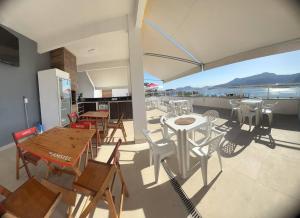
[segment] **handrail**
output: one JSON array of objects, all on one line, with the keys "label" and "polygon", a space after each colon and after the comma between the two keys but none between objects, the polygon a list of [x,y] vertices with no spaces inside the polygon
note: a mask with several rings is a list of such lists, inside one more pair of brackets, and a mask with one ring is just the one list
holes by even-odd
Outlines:
[{"label": "handrail", "polygon": [[[173,96],[181,97],[198,96],[208,96],[206,97],[212,96],[216,97],[217,96],[227,96],[250,97],[261,97],[266,99],[275,98],[280,99],[280,98],[284,99],[289,98],[300,98],[300,83],[283,83],[279,84],[269,84],[249,85],[223,86],[207,88],[202,90],[195,90],[192,94],[192,90],[188,91],[170,90],[160,90],[150,93],[148,91],[147,95]],[[275,88],[291,88],[291,90],[279,91]],[[220,89],[219,92],[213,93],[208,93],[212,90],[217,90]],[[257,92],[251,90],[256,88],[260,89],[264,88],[264,90],[257,90]],[[292,91],[291,94],[287,91]],[[223,91],[222,93],[222,89],[226,89]]]}]

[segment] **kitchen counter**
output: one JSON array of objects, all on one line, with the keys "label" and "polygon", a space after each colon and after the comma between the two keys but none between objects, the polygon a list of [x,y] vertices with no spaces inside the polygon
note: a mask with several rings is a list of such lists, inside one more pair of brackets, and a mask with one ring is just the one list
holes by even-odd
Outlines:
[{"label": "kitchen counter", "polygon": [[124,97],[118,97],[102,98],[80,98],[78,102],[109,102],[113,101],[115,102],[120,101],[124,102],[122,101],[131,101],[132,97],[131,99],[131,96],[126,96]]},{"label": "kitchen counter", "polygon": [[124,115],[124,119],[133,119],[132,108],[132,103],[131,96],[127,96],[129,97],[123,97],[103,98],[80,98],[77,104],[78,112],[79,115],[84,113],[88,111],[104,110],[108,110],[110,115],[110,119],[117,119],[121,116],[122,112]]}]

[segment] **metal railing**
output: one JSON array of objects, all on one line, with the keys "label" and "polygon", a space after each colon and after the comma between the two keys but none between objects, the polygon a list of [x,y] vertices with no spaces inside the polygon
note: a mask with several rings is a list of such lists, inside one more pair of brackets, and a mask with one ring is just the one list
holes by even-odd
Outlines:
[{"label": "metal railing", "polygon": [[162,96],[185,97],[227,97],[252,98],[275,99],[300,99],[300,83],[291,83],[289,84],[275,84],[253,85],[227,86],[228,87],[212,87],[187,90],[163,90],[147,91],[145,96]]}]

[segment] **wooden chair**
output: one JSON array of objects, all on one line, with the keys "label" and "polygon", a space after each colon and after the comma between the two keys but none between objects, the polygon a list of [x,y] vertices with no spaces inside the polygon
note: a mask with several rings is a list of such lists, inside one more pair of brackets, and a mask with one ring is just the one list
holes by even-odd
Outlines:
[{"label": "wooden chair", "polygon": [[[80,117],[77,112],[73,112],[69,114],[68,115],[69,120],[70,122],[70,126],[73,123],[77,123],[84,124],[88,125],[90,122],[91,128],[97,129],[95,130],[97,131],[95,136],[96,140],[96,141],[100,142],[101,140],[101,135],[99,129],[96,125],[97,125],[97,122],[95,121],[88,120],[84,120],[80,119]],[[99,148],[97,144],[96,146],[96,150],[97,152]]]},{"label": "wooden chair", "polygon": [[[30,163],[36,166],[37,166],[40,159],[40,158],[28,152],[23,151],[19,146],[18,148],[18,144],[25,140],[29,138],[37,135],[37,131],[36,127],[32,127],[32,128],[25,129],[21,131],[12,133],[14,141],[17,146],[16,159],[16,179],[19,179],[19,170],[24,167],[29,178],[31,178],[32,177],[27,164]],[[20,158],[22,161],[23,165],[20,166]]]},{"label": "wooden chair", "polygon": [[79,115],[77,114],[79,113],[73,112],[69,114],[68,115],[68,116],[70,123],[75,123],[79,121],[80,119]]},{"label": "wooden chair", "polygon": [[67,212],[67,217],[72,217],[72,208],[75,207],[76,201],[76,193],[72,190],[68,188],[55,184],[47,180],[43,179],[42,178],[41,184],[48,188],[50,190],[57,194],[61,192],[62,200],[68,207]]},{"label": "wooden chair", "polygon": [[[85,129],[91,129],[91,123],[87,123],[89,122],[85,123],[72,123],[70,124],[70,128]],[[85,166],[87,165],[88,159],[88,154],[90,151],[91,156],[91,159],[95,158],[93,156],[92,142],[90,141],[87,146],[86,151],[86,159]]]},{"label": "wooden chair", "polygon": [[[127,198],[129,196],[126,184],[125,183],[124,178],[121,172],[119,161],[120,154],[118,149],[121,144],[121,139],[119,139],[110,157],[106,163],[100,162],[93,160],[89,160],[88,165],[82,173],[78,180],[73,183],[74,190],[77,192],[90,197],[91,200],[80,216],[80,218],[86,217],[95,209],[97,204],[101,200],[107,201],[110,214],[111,217],[116,218],[120,217],[120,214],[122,210],[123,204],[124,194]],[[119,212],[117,212],[116,206],[112,195],[112,191],[115,178],[116,175],[118,175],[121,181],[121,194],[119,206]]]},{"label": "wooden chair", "polygon": [[123,112],[116,123],[108,123],[108,129],[112,129],[112,131],[107,141],[108,145],[113,139],[114,135],[119,128],[122,132],[123,136],[125,142],[127,142],[126,138],[127,136],[124,126],[123,122],[124,114]]},{"label": "wooden chair", "polygon": [[71,125],[71,123],[90,123],[93,128],[95,128],[96,122],[96,121],[87,120],[81,119],[77,112],[73,112],[69,114],[68,113],[68,117]]},{"label": "wooden chair", "polygon": [[3,206],[7,213],[19,218],[34,218],[49,217],[53,213],[56,206],[61,198],[61,193],[55,193],[51,191],[40,183],[34,178],[31,178],[13,192],[11,192],[2,186],[0,186],[0,194],[6,198],[3,202]]}]

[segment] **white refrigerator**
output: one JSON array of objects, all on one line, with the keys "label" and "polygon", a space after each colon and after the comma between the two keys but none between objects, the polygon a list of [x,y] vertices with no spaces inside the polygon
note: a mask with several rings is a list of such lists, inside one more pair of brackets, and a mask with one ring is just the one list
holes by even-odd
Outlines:
[{"label": "white refrigerator", "polygon": [[41,119],[45,130],[47,130],[54,127],[59,126],[63,127],[69,124],[68,115],[71,111],[71,85],[69,73],[63,71],[55,68],[54,69],[44,70],[38,72],[39,94],[40,99]]}]

